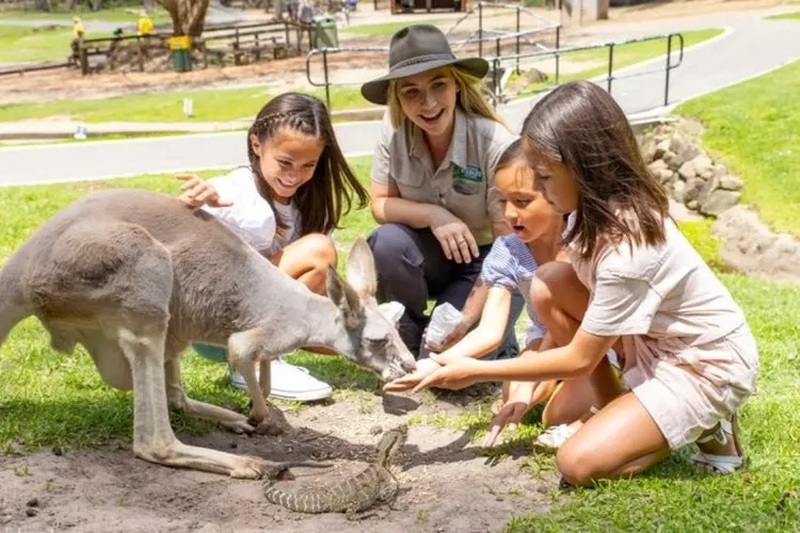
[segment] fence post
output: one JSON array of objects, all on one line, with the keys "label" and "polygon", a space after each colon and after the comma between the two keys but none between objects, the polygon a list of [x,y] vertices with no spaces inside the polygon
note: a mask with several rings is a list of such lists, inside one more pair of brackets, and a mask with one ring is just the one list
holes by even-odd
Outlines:
[{"label": "fence post", "polygon": [[607,86],[607,90],[609,94],[611,94],[612,88],[613,66],[613,59],[614,43],[612,42],[609,46],[608,71]]},{"label": "fence post", "polygon": [[[496,108],[499,103],[502,103],[502,89],[500,69],[500,58],[499,54],[494,60],[494,89],[495,95],[494,104]],[[499,38],[498,41],[499,44]]]},{"label": "fence post", "polygon": [[482,12],[483,2],[479,2],[478,5],[479,27],[478,32],[479,39],[478,48],[478,56],[482,58],[483,38],[483,16]]},{"label": "fence post", "polygon": [[556,41],[555,45],[556,49],[555,62],[555,85],[559,84],[560,68],[560,32],[561,26],[559,25],[556,29]]},{"label": "fence post", "polygon": [[79,59],[82,75],[88,75],[89,71],[88,57],[88,53],[83,41],[83,39],[80,39],[79,46]]},{"label": "fence post", "polygon": [[144,54],[141,37],[137,35],[138,62],[140,72],[144,72]]},{"label": "fence post", "polygon": [[326,46],[322,51],[323,55],[323,64],[325,83],[325,89],[326,101],[329,112],[331,111],[330,89],[329,74],[328,70],[327,53],[328,51]]},{"label": "fence post", "polygon": [[669,86],[670,81],[671,59],[671,51],[672,47],[671,44],[672,38],[674,34],[669,34],[667,40],[667,50],[666,63],[665,78],[664,101],[664,106],[668,106]]},{"label": "fence post", "polygon": [[516,64],[515,71],[518,76],[520,72],[520,62],[519,58],[520,52],[520,8],[519,4],[516,8],[516,39],[515,37],[516,45],[515,49],[516,51]]}]

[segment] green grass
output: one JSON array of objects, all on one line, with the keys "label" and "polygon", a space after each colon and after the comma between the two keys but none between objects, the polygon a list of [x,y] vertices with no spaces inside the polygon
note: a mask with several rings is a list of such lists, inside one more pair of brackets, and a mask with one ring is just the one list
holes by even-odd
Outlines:
[{"label": "green grass", "polygon": [[[559,84],[578,79],[586,79],[606,74],[608,70],[608,47],[594,49],[568,52],[561,55],[561,60],[572,65],[572,72],[561,72],[558,80]],[[667,38],[615,46],[613,54],[614,74],[621,69],[661,56],[666,56],[667,46]],[[682,32],[684,39],[684,48],[698,44],[721,34],[723,29],[708,29]],[[555,83],[555,58],[545,60],[545,66],[536,67],[547,75],[549,79],[545,82],[528,85],[518,92],[525,93],[543,89]],[[678,45],[678,40],[674,37],[672,45],[674,52]],[[505,63],[506,68],[513,68],[512,63]],[[512,74],[511,80],[515,79]]]},{"label": "green grass", "polygon": [[788,232],[800,238],[800,218],[797,214],[800,209],[800,149],[798,143],[798,132],[800,128],[800,107],[787,104],[795,101],[800,91],[800,61],[796,61],[770,73],[682,104],[675,110],[676,114],[699,119],[707,127],[701,142],[715,158],[720,158],[735,174],[746,178],[742,201],[758,209],[761,219],[774,230]]},{"label": "green grass", "polygon": [[[38,29],[30,27],[14,26],[4,26],[0,19],[0,63],[19,63],[45,61],[58,61],[65,60],[71,53],[70,45],[72,38],[72,31],[61,28],[48,28]],[[98,37],[111,37],[111,32],[98,33],[92,35]]]},{"label": "green grass", "polygon": [[[14,9],[0,10],[0,25],[3,20],[57,20],[71,27],[73,16],[78,15],[84,23],[91,22],[116,22],[134,25],[136,24],[141,7],[137,6],[123,7],[116,7],[93,12],[80,4],[74,11],[68,11],[64,5],[58,5],[54,11],[46,12],[30,9],[26,10],[20,9]],[[169,23],[171,20],[168,13],[160,6],[156,5],[150,16],[154,24]],[[95,37],[92,32],[87,37]]]},{"label": "green grass", "polygon": [[[90,123],[111,121],[134,122],[185,122],[251,120],[273,95],[262,87],[166,92],[137,94],[102,99],[55,101],[36,103],[0,104],[0,122],[61,116]],[[358,87],[354,86],[331,87],[331,109],[338,110],[362,108],[372,106],[360,94]],[[183,98],[192,98],[194,118],[187,118],[183,113]],[[324,88],[313,88],[300,91],[312,94],[325,101]]]},{"label": "green grass", "polygon": [[390,36],[401,29],[413,24],[449,24],[453,21],[440,20],[418,20],[399,22],[393,22],[359,25],[346,27],[339,30],[342,34],[364,36]]},{"label": "green grass", "polygon": [[766,17],[767,20],[796,20],[800,19],[800,10],[795,12],[787,13]]},{"label": "green grass", "polygon": [[[688,451],[683,451],[647,473],[633,479],[601,484],[593,490],[579,490],[570,495],[555,493],[552,510],[546,514],[512,518],[509,531],[698,531],[768,531],[791,530],[800,521],[800,412],[795,408],[800,402],[800,328],[795,319],[800,313],[800,288],[772,284],[731,273],[719,274],[744,309],[758,340],[762,366],[759,389],[742,410],[741,421],[749,463],[746,473],[722,478],[698,473],[688,465]],[[72,357],[56,353],[49,347],[46,333],[35,319],[27,319],[14,330],[0,351],[0,453],[24,453],[39,446],[71,448],[130,442],[132,418],[130,393],[112,390],[103,383],[82,347]],[[65,205],[95,189],[114,187],[134,187],[176,194],[179,183],[170,175],[153,175],[121,180],[7,188],[0,197],[0,264],[45,220]],[[376,376],[337,357],[298,355],[289,358],[312,369],[313,373],[334,385],[336,401],[355,401],[365,412],[375,408]],[[246,394],[228,386],[226,367],[188,353],[183,362],[186,390],[191,397],[245,411]],[[682,223],[682,229],[713,267],[721,265],[715,240],[709,236],[709,221]],[[344,251],[358,235],[365,235],[374,224],[367,208],[348,214],[335,236]],[[415,422],[465,429],[483,426],[489,417],[484,411],[453,418],[430,416]],[[181,434],[199,435],[217,428],[214,424],[173,414],[173,424]],[[370,158],[358,158],[351,161],[362,183],[368,181]],[[534,454],[530,459],[535,469],[553,470],[552,457]],[[518,429],[519,435],[529,435],[537,420]],[[201,172],[201,176],[210,177],[214,172]]]}]

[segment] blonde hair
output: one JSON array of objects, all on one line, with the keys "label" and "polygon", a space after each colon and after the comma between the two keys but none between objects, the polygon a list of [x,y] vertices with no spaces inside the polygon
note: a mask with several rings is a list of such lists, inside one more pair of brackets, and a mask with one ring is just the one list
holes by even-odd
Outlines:
[{"label": "blonde hair", "polygon": [[[456,105],[468,115],[473,116],[479,116],[507,126],[503,120],[488,102],[489,91],[484,85],[481,79],[455,67],[449,66],[440,68],[456,81],[459,91],[456,98]],[[388,90],[388,99],[387,103],[390,113],[391,122],[394,128],[399,128],[406,118],[399,100],[398,80],[390,80]]]}]

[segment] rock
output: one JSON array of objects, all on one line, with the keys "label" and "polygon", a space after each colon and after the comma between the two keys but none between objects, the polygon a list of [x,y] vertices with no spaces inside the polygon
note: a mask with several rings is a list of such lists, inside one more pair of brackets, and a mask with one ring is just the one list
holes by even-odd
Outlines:
[{"label": "rock", "polygon": [[717,189],[712,192],[708,197],[700,206],[699,210],[702,214],[710,216],[718,216],[725,211],[736,205],[741,197],[741,193],[727,190]]},{"label": "rock", "polygon": [[709,157],[705,154],[700,154],[691,160],[696,174],[705,177],[706,180],[713,175],[713,163]]},{"label": "rock", "polygon": [[687,188],[686,182],[679,179],[672,182],[672,198],[677,202],[683,204],[685,203],[686,188]]},{"label": "rock", "polygon": [[714,175],[721,178],[722,177],[728,175],[728,170],[727,168],[724,164],[718,163],[714,165]]},{"label": "rock", "polygon": [[680,178],[688,182],[689,181],[697,176],[694,165],[691,161],[687,161],[679,167],[678,172]]},{"label": "rock", "polygon": [[669,168],[676,171],[679,165],[676,162],[677,155],[673,152],[668,150],[669,151],[665,152],[662,158],[664,162],[668,165]]},{"label": "rock", "polygon": [[654,159],[659,159],[663,158],[664,154],[669,151],[670,144],[669,139],[666,139],[657,143],[655,148]]},{"label": "rock", "polygon": [[705,181],[698,177],[694,177],[689,180],[684,183],[686,183],[686,187],[684,195],[684,203],[686,203],[687,207],[689,206],[688,202],[695,201],[697,200],[706,183]]},{"label": "rock", "polygon": [[662,184],[669,183],[673,175],[673,172],[662,159],[657,159],[648,165],[648,169],[653,176]]},{"label": "rock", "polygon": [[685,203],[686,207],[692,210],[697,210],[699,204],[698,203],[696,200],[691,200]]},{"label": "rock", "polygon": [[719,178],[711,178],[703,181],[704,185],[698,194],[696,198],[697,202],[702,206],[708,199],[713,192],[719,188]]},{"label": "rock", "polygon": [[720,181],[719,187],[722,189],[732,191],[738,191],[742,190],[744,186],[744,182],[740,179],[734,176],[730,175],[725,175],[720,178],[719,183]]}]

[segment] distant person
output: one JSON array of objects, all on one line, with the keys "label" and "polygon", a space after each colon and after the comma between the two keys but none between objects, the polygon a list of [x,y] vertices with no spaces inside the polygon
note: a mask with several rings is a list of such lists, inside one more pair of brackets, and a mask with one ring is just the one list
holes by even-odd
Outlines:
[{"label": "distant person", "polygon": [[74,16],[72,20],[73,20],[73,24],[72,29],[74,39],[80,39],[84,38],[85,34],[85,30],[83,24],[79,16]]},{"label": "distant person", "polygon": [[143,36],[147,36],[151,34],[153,30],[153,23],[147,12],[143,10],[140,14],[138,21],[138,35]]},{"label": "distant person", "polygon": [[77,65],[80,60],[80,50],[81,42],[84,37],[85,33],[84,27],[81,20],[78,16],[74,16],[72,30],[73,38],[71,41],[70,46],[72,54],[71,54],[70,58],[73,63]]}]

